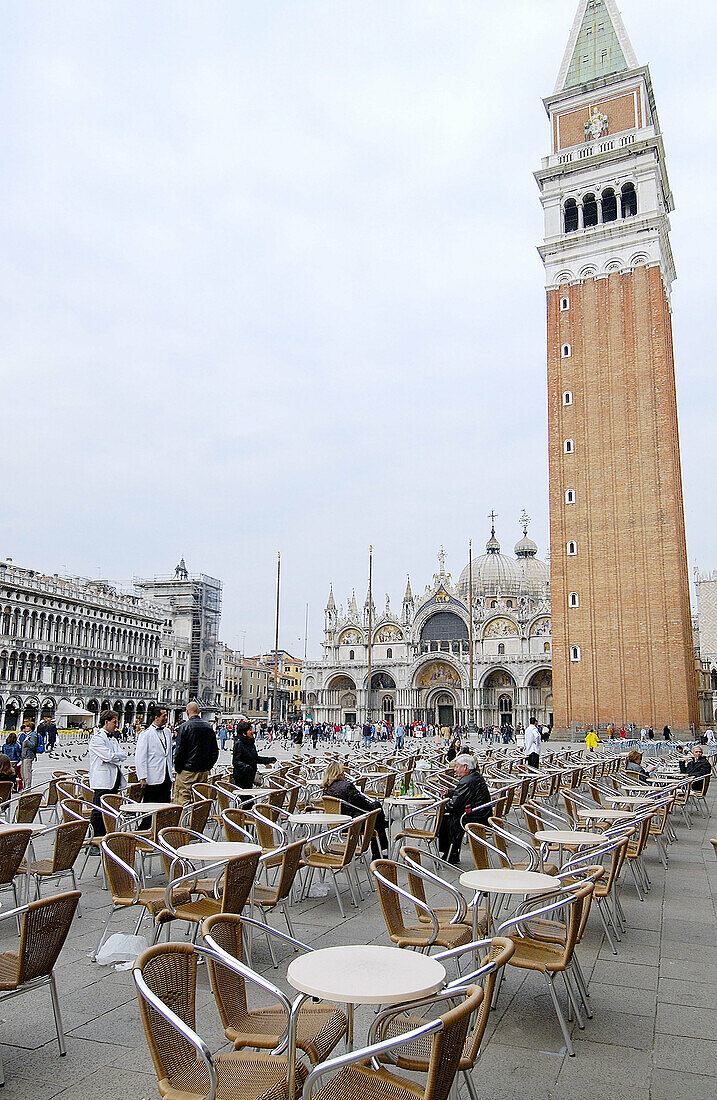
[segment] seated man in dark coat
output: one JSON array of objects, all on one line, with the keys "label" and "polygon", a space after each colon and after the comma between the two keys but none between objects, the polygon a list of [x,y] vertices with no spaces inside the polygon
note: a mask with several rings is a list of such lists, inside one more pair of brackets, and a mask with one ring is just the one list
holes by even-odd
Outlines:
[{"label": "seated man in dark coat", "polygon": [[459,778],[459,782],[454,789],[448,802],[440,829],[438,839],[439,850],[442,857],[451,863],[458,864],[464,832],[462,821],[465,815],[466,820],[487,824],[491,813],[489,790],[483,777],[476,767],[475,758],[468,754],[461,754],[454,759],[453,766],[454,774]]},{"label": "seated man in dark coat", "polygon": [[[695,779],[707,776],[711,773],[711,766],[709,760],[704,757],[702,745],[695,745],[692,751],[692,758],[679,761],[679,765],[680,771]],[[701,793],[703,788],[703,782],[697,782],[692,784],[692,790],[696,793]]]},{"label": "seated man in dark coat", "polygon": [[257,770],[259,764],[271,764],[276,762],[276,757],[270,756],[259,756],[254,741],[254,731],[250,722],[242,721],[237,724],[235,735],[232,760],[233,768],[233,781],[239,787],[249,789],[253,787],[255,781]]}]

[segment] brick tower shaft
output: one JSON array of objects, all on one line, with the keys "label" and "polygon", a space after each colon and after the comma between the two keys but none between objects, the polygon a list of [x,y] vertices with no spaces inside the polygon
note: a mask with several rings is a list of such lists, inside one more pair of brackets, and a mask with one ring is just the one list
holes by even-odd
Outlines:
[{"label": "brick tower shaft", "polygon": [[545,241],[541,251],[546,267],[554,712],[556,729],[610,722],[687,730],[697,722],[697,698],[682,494],[670,300],[674,269],[669,239],[669,212],[673,207],[649,69],[638,65],[613,0],[581,0],[555,93],[546,100],[554,146],[537,175],[545,217]]}]

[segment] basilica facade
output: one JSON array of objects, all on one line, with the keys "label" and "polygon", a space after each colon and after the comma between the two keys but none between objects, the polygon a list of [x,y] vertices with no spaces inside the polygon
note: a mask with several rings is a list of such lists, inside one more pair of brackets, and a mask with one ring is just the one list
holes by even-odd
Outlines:
[{"label": "basilica facade", "polygon": [[[454,585],[441,550],[438,571],[421,596],[414,596],[409,578],[399,614],[392,610],[388,595],[383,611],[377,612],[370,592],[360,611],[353,593],[346,608],[336,605],[332,588],[326,606],[322,660],[305,663],[303,681],[306,709],[313,721],[355,725],[384,718],[392,724],[416,722],[445,726],[468,725],[472,709],[477,726],[510,724],[527,726],[531,714],[543,723],[552,724],[551,628],[549,566],[538,557],[538,545],[528,537],[528,516],[522,516],[523,536],[515,547],[515,557],[503,554],[493,526],[484,554],[474,559]],[[470,617],[472,602],[473,680],[471,686]]]}]

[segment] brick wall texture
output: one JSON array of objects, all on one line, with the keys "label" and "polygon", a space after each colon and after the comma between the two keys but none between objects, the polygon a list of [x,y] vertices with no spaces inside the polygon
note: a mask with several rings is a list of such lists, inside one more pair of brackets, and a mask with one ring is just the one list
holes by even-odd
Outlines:
[{"label": "brick wall texture", "polygon": [[[555,726],[559,729],[596,722],[634,723],[685,730],[698,719],[682,494],[671,320],[660,269],[643,266],[548,293],[548,347],[552,629]],[[570,661],[571,646],[580,646],[581,661]],[[568,607],[570,592],[579,594],[579,608]],[[564,454],[564,440],[574,440],[574,454]],[[575,504],[564,503],[567,489],[575,490]],[[569,539],[577,543],[576,557],[566,553]],[[572,392],[573,405],[563,405],[563,392]],[[571,344],[572,354],[564,359],[561,348]],[[567,296],[570,309],[561,311],[560,302]]]}]

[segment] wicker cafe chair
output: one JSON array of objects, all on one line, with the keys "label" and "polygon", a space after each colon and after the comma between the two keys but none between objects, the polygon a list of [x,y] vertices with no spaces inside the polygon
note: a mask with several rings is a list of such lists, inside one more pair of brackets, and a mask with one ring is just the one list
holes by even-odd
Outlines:
[{"label": "wicker cafe chair", "polygon": [[[68,934],[80,896],[77,890],[32,902],[19,909],[0,914],[0,921],[12,916],[20,917],[21,923],[21,937],[18,952],[5,951],[0,954],[0,1003],[7,998],[36,989],[49,983],[60,1055],[65,1055],[66,1051],[59,1002],[53,970]],[[0,1086],[5,1084],[4,1071],[0,1059]]]},{"label": "wicker cafe chair", "polygon": [[[273,934],[307,952],[313,949],[262,924],[235,914],[223,914],[210,918],[202,924],[202,938],[212,953],[208,957],[208,969],[213,992],[226,1037],[238,1050],[247,1047],[284,1050],[287,1041],[291,1003],[287,997],[267,980],[250,969],[244,961],[243,928],[252,929],[258,927],[269,936]],[[324,1060],[347,1032],[348,1016],[333,1005],[312,1001],[303,1003],[295,1017],[295,1045],[306,1053],[313,1064]],[[250,1010],[247,997],[247,982],[268,992],[279,1004]]]},{"label": "wicker cafe chair", "polygon": [[[428,851],[413,847],[403,846],[400,851],[401,858],[407,866],[423,872],[423,877],[409,875],[409,880],[411,893],[422,901],[426,903],[424,884],[427,880],[440,890],[450,890],[455,904],[451,906],[430,906],[441,924],[468,923],[467,917],[468,907],[464,897],[457,888],[442,878],[438,873],[439,869],[453,874],[460,869]],[[477,916],[478,928],[487,929],[488,913],[485,908],[479,908]],[[417,910],[418,918],[423,924],[431,922],[422,910]]]},{"label": "wicker cafe chair", "polygon": [[[151,947],[137,958],[133,971],[143,1028],[158,1080],[158,1089],[163,1100],[236,1100],[287,1100],[288,1058],[279,1055],[239,1051],[213,1056],[208,1047],[195,1030],[195,1005],[198,952],[192,944],[170,943]],[[306,1068],[301,1063],[296,1066],[294,1095],[289,1100],[296,1100],[296,1092],[306,1077]]]},{"label": "wicker cafe chair", "polygon": [[[187,890],[193,891],[193,882],[199,877],[196,871],[189,871],[169,881],[163,893],[164,904],[172,917],[195,925],[195,937],[200,924],[209,917],[216,914],[229,912],[240,913],[249,899],[260,857],[260,852],[256,850],[234,858],[226,862],[219,898],[205,896],[194,899],[187,896]],[[205,871],[212,869],[219,864],[206,866]]]},{"label": "wicker cafe chair", "polygon": [[32,792],[20,794],[15,804],[15,810],[14,823],[19,824],[30,824],[34,822],[39,812],[42,802],[43,792]]},{"label": "wicker cafe chair", "polygon": [[[281,852],[281,860],[276,871],[273,884],[254,883],[251,895],[251,904],[259,907],[264,914],[279,906],[286,922],[289,935],[293,937],[294,932],[289,911],[287,907],[295,880],[301,865],[304,841],[300,840],[287,845]],[[277,964],[272,950],[272,958],[275,968]]]},{"label": "wicker cafe chair", "polygon": [[[0,832],[0,889],[12,889],[15,907],[19,904],[15,877],[19,873],[27,848],[32,836],[32,831],[28,827],[19,826]],[[18,921],[18,933],[20,928]]]},{"label": "wicker cafe chair", "polygon": [[[395,855],[404,839],[424,841],[437,847],[437,839],[447,803],[447,798],[433,804],[411,812],[405,817],[403,827],[395,835],[393,841],[393,851]],[[425,817],[425,828],[410,824],[418,817]]]},{"label": "wicker cafe chair", "polygon": [[[498,977],[516,949],[511,939],[496,937],[459,948],[460,952],[473,951],[480,947],[488,949],[477,970],[450,983],[446,988],[447,993],[470,984],[480,983],[483,996],[466,1036],[458,1068],[464,1078],[471,1100],[477,1100],[477,1094],[470,1074],[483,1051],[481,1047],[489,1019],[493,995]],[[434,997],[426,1000],[389,1008],[381,1012],[371,1027],[370,1041],[382,1040],[420,1027],[426,1020],[418,1011],[421,1007],[435,1003]],[[430,1037],[423,1036],[392,1054],[391,1061],[400,1068],[416,1072],[427,1073],[429,1064],[431,1047]],[[456,952],[449,952],[434,957],[443,958]]]},{"label": "wicker cafe chair", "polygon": [[181,819],[181,824],[187,828],[200,833],[204,833],[206,829],[213,807],[213,803],[211,799],[200,798],[197,796],[194,801],[185,805],[183,815]]},{"label": "wicker cafe chair", "polygon": [[[77,886],[74,865],[80,854],[86,839],[89,823],[82,821],[71,821],[56,826],[52,858],[36,860],[29,863],[29,874],[35,879],[36,898],[41,896],[41,882],[58,879],[69,875],[72,879],[73,889],[77,891]],[[78,903],[77,916],[81,916],[80,908]]]},{"label": "wicker cafe chair", "polygon": [[[154,921],[154,941],[158,938],[163,925],[173,919],[173,914],[166,904],[164,888],[144,888],[140,876],[135,869],[137,854],[152,842],[139,838],[128,832],[115,832],[102,837],[100,845],[106,877],[112,898],[112,906],[107,917],[97,948],[91,958],[95,959],[107,936],[113,915],[120,910],[140,905],[141,909],[133,934],[138,932],[145,915],[149,913]],[[164,850],[155,846],[160,856]]]},{"label": "wicker cafe chair", "polygon": [[[177,877],[191,866],[186,859],[181,859],[177,854],[177,849],[193,842],[205,842],[209,839],[203,834],[182,826],[176,826],[161,829],[157,838],[157,842],[165,851],[161,858],[168,881]],[[217,871],[217,875],[206,878],[198,878],[191,883],[192,893],[215,898],[219,896],[220,881],[224,868],[223,864]]]},{"label": "wicker cafe chair", "polygon": [[0,780],[0,810],[4,816],[8,809],[15,784],[14,780]]},{"label": "wicker cafe chair", "polygon": [[[328,831],[325,835],[332,835],[337,839],[343,838],[343,844],[340,851],[328,850],[324,851],[313,843],[307,843],[304,850],[304,863],[309,869],[304,892],[308,895],[315,870],[327,871],[331,873],[333,884],[341,915],[345,919],[345,913],[336,878],[337,874],[344,870],[350,888],[353,904],[358,906],[354,885],[350,875],[349,867],[358,845],[365,815],[354,819],[347,824]],[[318,837],[313,841],[319,841]]]},{"label": "wicker cafe chair", "polygon": [[[411,867],[389,860],[382,859],[371,862],[371,871],[376,879],[380,904],[390,938],[399,948],[408,947],[428,952],[433,947],[454,948],[470,942],[472,938],[472,925],[463,922],[441,923],[433,909],[427,902],[412,891],[412,884],[421,879],[435,886],[436,876],[429,875],[415,866]],[[427,918],[427,922],[416,925],[407,924],[401,904],[402,899]],[[408,890],[399,884],[399,877],[407,882]],[[454,889],[443,882],[444,887],[454,894]]]},{"label": "wicker cafe chair", "polygon": [[[582,909],[576,892],[565,893],[546,904],[535,906],[536,899],[532,899],[533,908],[501,924],[497,931],[499,935],[509,935],[515,943],[515,951],[508,964],[523,969],[541,973],[545,980],[563,1036],[568,1055],[573,1057],[575,1053],[566,1021],[561,1008],[554,982],[556,973],[564,974],[566,992],[579,1026],[583,1026],[577,999],[570,985],[569,974],[572,965],[574,949],[578,934]],[[567,930],[564,942],[559,944],[553,943],[528,934],[527,925],[532,920],[552,914],[563,908],[567,910]],[[590,882],[589,889],[594,888]]]},{"label": "wicker cafe chair", "polygon": [[[374,1043],[362,1049],[323,1062],[311,1071],[304,1087],[303,1100],[376,1100],[447,1100],[461,1060],[471,1016],[479,1007],[483,998],[483,991],[479,986],[469,985],[455,990],[434,995],[432,1002],[436,1009],[452,1001],[456,1002],[439,1016],[402,1035]],[[431,1038],[425,1081],[421,1084],[383,1067],[375,1068],[372,1060],[428,1037]],[[329,1082],[317,1088],[318,1083],[329,1074],[334,1074]]]}]

